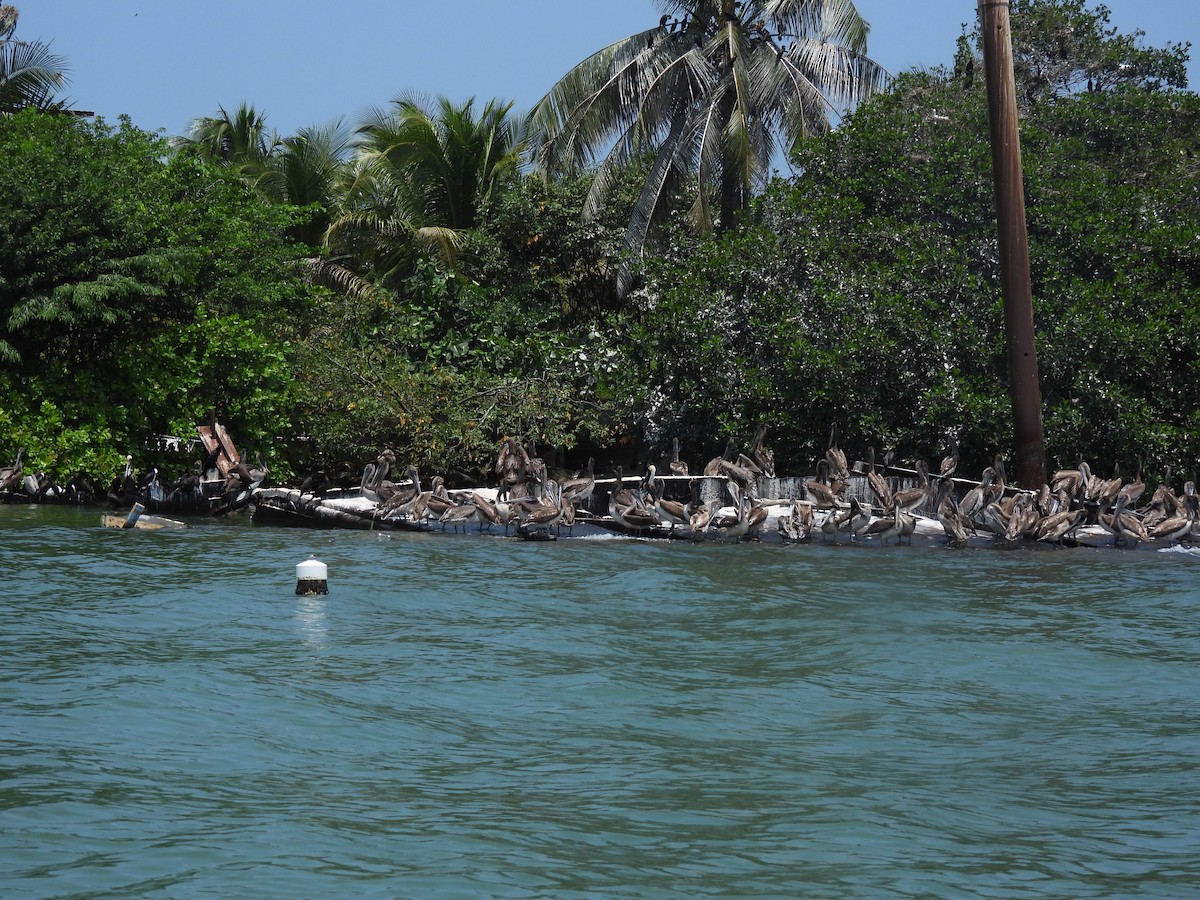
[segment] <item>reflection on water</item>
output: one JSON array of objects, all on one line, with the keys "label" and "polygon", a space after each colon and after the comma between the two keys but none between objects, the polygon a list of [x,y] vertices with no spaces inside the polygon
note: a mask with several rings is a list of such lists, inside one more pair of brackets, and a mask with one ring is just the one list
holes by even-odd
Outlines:
[{"label": "reflection on water", "polygon": [[[84,894],[478,896],[1187,896],[1200,878],[1193,842],[1200,831],[1200,749],[1194,735],[1200,704],[1197,561],[1194,554],[1102,551],[1001,552],[869,547],[698,546],[619,540],[531,544],[472,536],[283,531],[204,521],[181,533],[131,533],[99,528],[92,512],[0,508],[0,536],[8,552],[0,634],[0,887],[6,897]],[[329,565],[330,595],[295,597],[294,565],[313,554]]]}]

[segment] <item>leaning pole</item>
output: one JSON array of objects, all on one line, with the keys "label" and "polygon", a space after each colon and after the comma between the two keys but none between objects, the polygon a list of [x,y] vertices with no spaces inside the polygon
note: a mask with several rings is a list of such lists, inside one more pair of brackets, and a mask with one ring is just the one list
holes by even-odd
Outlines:
[{"label": "leaning pole", "polygon": [[1033,318],[1030,270],[1009,14],[1009,0],[978,0],[988,103],[1003,301],[1004,306],[1008,372],[1015,431],[1017,481],[1023,488],[1035,490],[1046,484],[1042,407]]}]

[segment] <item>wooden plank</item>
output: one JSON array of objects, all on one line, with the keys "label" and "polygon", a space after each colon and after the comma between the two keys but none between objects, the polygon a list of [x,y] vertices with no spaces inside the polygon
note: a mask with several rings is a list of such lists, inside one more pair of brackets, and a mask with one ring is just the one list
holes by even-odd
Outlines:
[{"label": "wooden plank", "polygon": [[218,451],[217,462],[217,468],[222,476],[226,476],[240,461],[240,454],[224,427],[219,422],[212,425],[197,425],[197,431],[207,453]]}]

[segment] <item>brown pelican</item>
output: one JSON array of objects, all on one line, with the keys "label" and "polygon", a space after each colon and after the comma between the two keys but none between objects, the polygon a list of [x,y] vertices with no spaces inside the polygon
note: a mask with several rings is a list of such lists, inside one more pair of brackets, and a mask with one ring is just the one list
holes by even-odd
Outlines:
[{"label": "brown pelican", "polygon": [[1136,547],[1137,542],[1151,540],[1151,535],[1146,529],[1141,520],[1132,514],[1125,512],[1126,499],[1118,495],[1110,515],[1100,513],[1099,518],[1100,524],[1114,535],[1114,547],[1122,542],[1131,547]]},{"label": "brown pelican", "polygon": [[679,442],[678,437],[674,437],[672,444],[672,458],[669,465],[671,473],[678,476],[688,476],[689,472],[688,463],[679,459]]},{"label": "brown pelican", "polygon": [[526,476],[528,459],[523,448],[511,436],[506,436],[503,440],[494,467],[495,472],[502,484],[516,484],[525,480]]},{"label": "brown pelican", "polygon": [[1143,464],[1142,455],[1138,453],[1137,460],[1136,474],[1133,481],[1120,487],[1120,494],[1126,498],[1126,505],[1130,508],[1134,507],[1145,491],[1145,484],[1142,477]]},{"label": "brown pelican", "polygon": [[1064,539],[1072,535],[1077,529],[1083,525],[1087,517],[1087,510],[1082,507],[1074,509],[1064,509],[1044,517],[1039,522],[1034,531],[1035,540],[1061,544]]},{"label": "brown pelican", "polygon": [[844,451],[837,445],[836,424],[831,429],[829,448],[826,453],[826,460],[829,462],[831,477],[835,479],[848,480],[849,474],[847,459]]},{"label": "brown pelican", "polygon": [[984,470],[980,484],[969,490],[958,504],[961,514],[969,520],[974,521],[976,516],[984,509],[987,496],[996,474],[995,469],[990,466]]},{"label": "brown pelican", "polygon": [[764,442],[767,429],[766,425],[760,423],[756,428],[750,450],[750,456],[758,466],[763,474],[770,478],[774,478],[776,474],[775,464],[773,452],[764,446]]},{"label": "brown pelican", "polygon": [[957,470],[960,459],[960,453],[955,434],[952,431],[949,435],[949,443],[947,455],[941,461],[937,477],[944,480],[951,478]]},{"label": "brown pelican", "polygon": [[721,464],[729,461],[733,447],[733,439],[728,437],[724,452],[721,456],[715,457],[707,463],[703,470],[703,475],[710,477],[719,477],[725,474]]},{"label": "brown pelican", "polygon": [[561,484],[564,503],[568,502],[574,504],[581,501],[583,506],[590,507],[591,499],[595,484],[594,467],[594,458],[589,457],[586,469],[583,474],[565,481]]},{"label": "brown pelican", "polygon": [[725,475],[735,483],[741,491],[753,497],[757,495],[757,474],[752,470],[739,464],[722,460],[721,467]]},{"label": "brown pelican", "polygon": [[817,507],[839,507],[839,499],[829,482],[830,465],[826,459],[819,459],[817,463],[817,475],[815,480],[806,481],[804,485],[806,495]]},{"label": "brown pelican", "polygon": [[1198,505],[1195,495],[1185,495],[1183,505],[1185,512],[1179,513],[1163,519],[1153,526],[1149,531],[1151,539],[1174,541],[1181,540],[1190,533],[1197,519]]},{"label": "brown pelican", "polygon": [[885,473],[877,472],[875,466],[875,450],[872,445],[868,450],[868,465],[866,478],[880,505],[885,510],[892,505],[892,491],[886,480]]},{"label": "brown pelican", "polygon": [[418,521],[423,519],[427,507],[427,503],[422,506],[421,515],[417,514],[416,506],[421,499],[423,494],[421,487],[418,469],[414,466],[410,465],[407,470],[410,482],[408,489],[398,485],[396,490],[380,508],[379,515],[385,518],[411,518]]},{"label": "brown pelican", "polygon": [[662,494],[665,488],[664,482],[657,480],[651,494],[653,507],[664,523],[669,524],[673,533],[677,525],[688,524],[690,517],[685,505],[676,501],[665,499]]},{"label": "brown pelican", "polygon": [[896,491],[893,495],[893,504],[910,513],[914,512],[927,502],[930,492],[930,487],[928,467],[924,460],[918,460],[915,465],[918,483],[912,487]]},{"label": "brown pelican", "polygon": [[790,514],[786,516],[780,516],[777,521],[777,528],[781,536],[785,541],[794,542],[806,542],[810,540],[814,523],[813,508],[811,503],[795,499],[792,502]]},{"label": "brown pelican", "polygon": [[850,509],[842,510],[834,508],[829,511],[821,523],[822,543],[826,543],[827,539],[831,537],[836,544],[837,542],[837,536],[842,524],[849,520],[851,513]]},{"label": "brown pelican", "polygon": [[864,532],[866,536],[879,538],[885,546],[890,538],[900,536],[902,517],[906,515],[902,509],[894,508],[892,514],[871,520]]},{"label": "brown pelican", "polygon": [[951,547],[961,547],[967,544],[969,530],[974,532],[974,526],[963,517],[953,496],[953,486],[951,481],[945,479],[939,486],[935,503],[935,513],[945,533]]},{"label": "brown pelican", "polygon": [[852,497],[850,503],[850,513],[847,523],[852,543],[855,537],[862,537],[869,528],[872,517],[870,512],[864,508],[857,497]]},{"label": "brown pelican", "polygon": [[721,516],[713,519],[711,526],[717,530],[723,542],[731,537],[735,543],[749,532],[749,509],[752,501],[750,496],[741,494],[735,490],[730,490],[734,501],[735,516]]},{"label": "brown pelican", "polygon": [[1013,542],[1024,536],[1032,536],[1041,518],[1037,508],[1035,495],[1028,492],[1022,492],[1015,497],[1013,509],[1003,536],[1006,541]]},{"label": "brown pelican", "polygon": [[24,447],[18,449],[14,464],[10,467],[0,468],[0,491],[6,491],[15,490],[22,484]]}]

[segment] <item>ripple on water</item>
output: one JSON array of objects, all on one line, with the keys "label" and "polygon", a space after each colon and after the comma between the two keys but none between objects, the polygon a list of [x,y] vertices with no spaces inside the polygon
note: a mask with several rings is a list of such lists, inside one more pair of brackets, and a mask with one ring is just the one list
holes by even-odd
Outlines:
[{"label": "ripple on water", "polygon": [[[1184,896],[1200,878],[1195,852],[1200,662],[1194,560],[1189,555],[1105,552],[953,552],[918,548],[719,546],[616,540],[535,544],[469,536],[276,531],[202,522],[182,534],[129,534],[95,527],[93,515],[0,509],[0,530],[22,575],[0,599],[0,735],[0,847],[8,864],[0,882],[6,895],[197,893],[539,896]],[[294,565],[312,553],[330,565],[329,597],[295,598]]]}]

